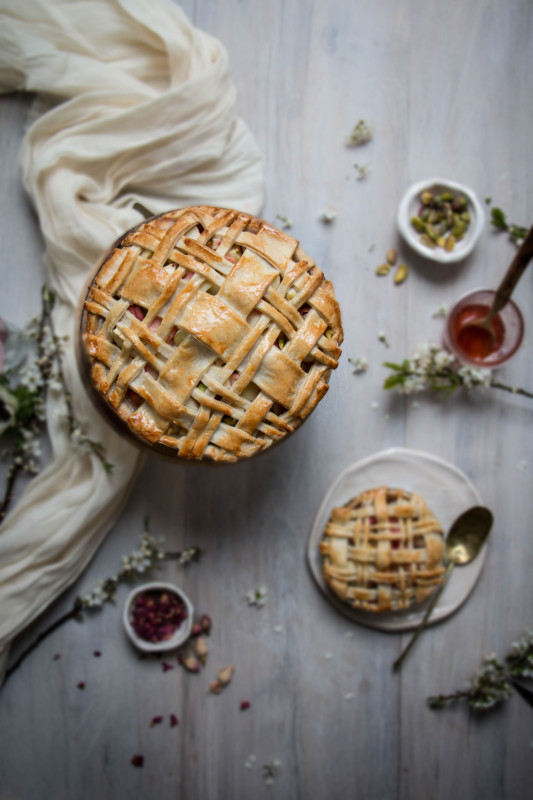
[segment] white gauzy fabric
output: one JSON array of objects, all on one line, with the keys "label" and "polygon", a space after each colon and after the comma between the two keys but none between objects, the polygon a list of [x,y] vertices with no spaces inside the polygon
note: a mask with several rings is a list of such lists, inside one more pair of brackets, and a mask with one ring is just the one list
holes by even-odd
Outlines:
[{"label": "white gauzy fabric", "polygon": [[5,672],[10,641],[79,576],[116,519],[142,462],[137,450],[114,434],[93,412],[77,374],[72,343],[73,314],[82,288],[97,258],[124,231],[142,219],[132,207],[136,200],[155,212],[200,202],[234,207],[257,214],[262,204],[263,178],[260,153],[246,125],[238,118],[226,52],[218,41],[193,27],[176,4],[167,0],[0,0],[0,91],[26,90],[37,94],[36,109],[22,144],[21,167],[24,185],[37,210],[45,242],[45,279],[58,296],[53,317],[58,335],[71,335],[65,359],[65,370],[77,417],[85,420],[85,432],[95,441],[105,441],[107,458],[114,466],[111,478],[95,456],[76,451],[60,418],[61,397],[49,397],[48,424],[54,454],[48,467],[32,481],[0,530],[0,683]]}]

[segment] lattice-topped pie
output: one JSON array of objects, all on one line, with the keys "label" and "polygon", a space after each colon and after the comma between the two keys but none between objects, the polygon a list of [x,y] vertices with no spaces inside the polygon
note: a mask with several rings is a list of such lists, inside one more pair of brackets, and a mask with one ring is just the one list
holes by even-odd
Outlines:
[{"label": "lattice-topped pie", "polygon": [[100,267],[89,288],[82,313],[82,350],[92,390],[138,439],[164,453],[195,460],[234,461],[260,452],[293,431],[311,412],[328,389],[329,372],[337,366],[342,338],[340,314],[332,286],[294,238],[261,220],[236,211],[203,206],[175,210],[146,221],[121,239]]},{"label": "lattice-topped pie", "polygon": [[333,509],[325,529],[319,548],[323,557],[323,575],[330,588],[344,601],[354,608],[375,612],[404,610],[412,604],[423,601],[441,581],[445,570],[444,564],[445,548],[442,528],[420,495],[383,486],[362,493],[343,507]]}]

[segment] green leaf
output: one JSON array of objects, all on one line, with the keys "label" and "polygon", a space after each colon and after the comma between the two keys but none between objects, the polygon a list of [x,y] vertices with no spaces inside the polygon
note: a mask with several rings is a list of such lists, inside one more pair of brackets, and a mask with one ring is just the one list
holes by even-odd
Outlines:
[{"label": "green leaf", "polygon": [[506,216],[500,208],[494,207],[491,211],[491,224],[495,227],[504,230],[506,230],[508,227],[506,219]]},{"label": "green leaf", "polygon": [[112,474],[114,467],[114,465],[104,460],[103,465],[104,469],[107,474],[110,475]]},{"label": "green leaf", "polygon": [[55,293],[45,284],[44,284],[41,291],[42,297],[44,301],[48,303],[52,308],[55,301]]},{"label": "green leaf", "polygon": [[404,384],[406,379],[403,374],[395,374],[388,376],[385,380],[383,385],[383,389],[387,390],[395,388],[396,386]]},{"label": "green leaf", "polygon": [[[383,365],[384,366],[388,368],[396,371],[400,371],[400,372],[404,370],[404,366],[390,362],[384,362]],[[402,363],[405,364],[405,362]]]},{"label": "green leaf", "polygon": [[512,224],[509,229],[511,237],[516,240],[521,240],[525,238],[528,232],[527,228]]},{"label": "green leaf", "polygon": [[18,405],[16,416],[17,423],[23,425],[29,421],[34,414],[36,405],[39,398],[38,393],[29,389],[27,386],[19,385],[12,390],[12,395],[16,398]]}]

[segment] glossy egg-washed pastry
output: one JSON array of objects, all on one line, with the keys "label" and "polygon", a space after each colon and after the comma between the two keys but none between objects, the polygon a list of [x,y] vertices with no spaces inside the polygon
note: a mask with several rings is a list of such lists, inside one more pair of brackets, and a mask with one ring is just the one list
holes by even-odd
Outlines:
[{"label": "glossy egg-washed pastry", "polygon": [[399,489],[383,486],[363,492],[344,506],[332,509],[319,549],[323,558],[323,574],[326,582],[336,595],[353,608],[372,612],[401,611],[424,600],[441,583],[445,570],[444,562],[445,548],[442,528],[420,495]]},{"label": "glossy egg-washed pastry", "polygon": [[337,366],[343,336],[339,309],[331,284],[294,238],[263,221],[234,210],[202,206],[175,210],[150,219],[124,236],[101,265],[88,290],[81,322],[82,358],[91,391],[138,440],[163,453],[193,460],[236,461],[264,450],[297,428],[328,390],[329,372]]}]

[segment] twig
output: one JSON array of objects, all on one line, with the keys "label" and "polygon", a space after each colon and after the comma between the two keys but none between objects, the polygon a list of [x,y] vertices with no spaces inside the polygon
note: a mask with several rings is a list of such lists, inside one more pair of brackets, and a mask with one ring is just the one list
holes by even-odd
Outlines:
[{"label": "twig", "polygon": [[37,646],[66,621],[75,617],[82,613],[79,604],[75,603],[72,609],[71,609],[59,618],[46,629],[38,635],[35,639],[19,656],[16,660],[7,670],[5,674],[5,681],[20,667],[23,662]]},{"label": "twig", "polygon": [[21,464],[17,462],[17,456],[15,452],[14,459],[8,471],[8,476],[5,493],[2,501],[0,505],[0,523],[3,521],[7,513],[11,500],[16,479],[22,468]]},{"label": "twig", "polygon": [[509,386],[496,381],[491,381],[491,386],[514,394],[519,394],[533,399],[533,393],[521,388]]}]

